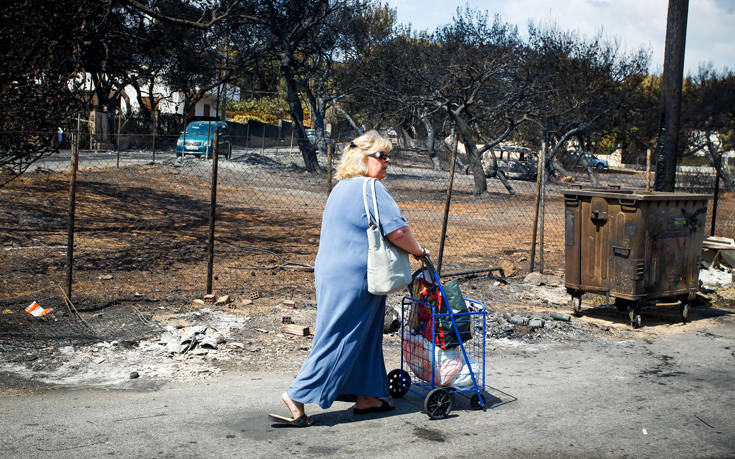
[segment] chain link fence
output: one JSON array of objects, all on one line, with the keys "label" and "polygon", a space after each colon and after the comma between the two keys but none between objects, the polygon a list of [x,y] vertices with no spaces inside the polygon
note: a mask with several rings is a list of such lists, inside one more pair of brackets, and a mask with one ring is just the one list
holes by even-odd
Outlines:
[{"label": "chain link fence", "polygon": [[[81,138],[75,205],[72,303],[79,311],[92,313],[96,334],[124,334],[126,321],[149,318],[159,308],[188,307],[193,299],[202,297],[206,289],[213,165],[211,154],[176,154],[180,126],[171,131],[152,134],[119,134],[112,128],[108,140]],[[319,152],[320,175],[307,172],[290,129],[276,126],[254,125],[230,132],[231,153],[218,156],[213,263],[213,292],[241,298],[260,297],[313,302],[313,265],[319,242],[321,216],[330,188],[329,168],[335,166],[345,139],[335,139],[334,157]],[[23,308],[33,301],[58,310],[71,309],[65,304],[66,265],[70,202],[70,149],[63,149],[36,163],[27,173],[0,188],[0,223],[2,280],[0,307],[3,311],[3,334],[24,317]],[[537,205],[536,175],[509,174],[512,195],[496,176],[487,178],[488,192],[475,197],[473,176],[460,168],[454,173],[441,270],[450,273],[501,266],[528,271]],[[388,176],[384,182],[400,206],[418,240],[438,258],[449,182],[449,149],[445,146],[438,151],[439,169],[426,153],[413,148],[395,148]],[[562,273],[564,268],[564,190],[571,186],[594,186],[646,189],[647,171],[626,167],[610,167],[600,171],[575,164],[566,166],[571,176],[546,181],[541,208],[535,267]],[[677,191],[714,194],[714,172],[705,167],[678,174]],[[723,188],[717,202],[716,235],[735,238],[735,196]],[[103,313],[112,305],[130,305],[136,314],[105,322]],[[709,204],[706,234],[710,234],[713,201]]]}]

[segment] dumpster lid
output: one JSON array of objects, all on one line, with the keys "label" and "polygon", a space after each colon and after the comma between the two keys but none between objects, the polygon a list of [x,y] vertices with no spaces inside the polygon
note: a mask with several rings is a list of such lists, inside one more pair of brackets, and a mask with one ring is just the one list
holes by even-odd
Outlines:
[{"label": "dumpster lid", "polygon": [[564,196],[583,196],[609,198],[615,199],[638,200],[709,200],[712,196],[708,194],[701,194],[689,193],[649,191],[625,189],[604,189],[597,188],[593,189],[568,189],[563,191]]}]

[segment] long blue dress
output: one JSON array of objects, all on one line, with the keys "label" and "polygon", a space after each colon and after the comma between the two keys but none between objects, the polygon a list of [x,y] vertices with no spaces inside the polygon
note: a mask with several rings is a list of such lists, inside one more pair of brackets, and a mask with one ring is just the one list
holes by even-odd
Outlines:
[{"label": "long blue dress", "polygon": [[[365,176],[341,180],[335,187],[328,198],[323,215],[319,248],[315,265],[317,312],[314,340],[311,352],[303,364],[296,379],[286,392],[291,399],[303,403],[316,403],[327,409],[335,400],[353,402],[357,395],[379,397],[388,396],[388,386],[382,348],[382,338],[386,296],[371,295],[367,290],[367,257],[368,245],[366,231],[368,224],[363,202],[362,192]],[[382,183],[376,180],[376,191],[381,230],[384,235],[407,225],[396,203]],[[368,203],[372,214],[372,193],[368,184]]]}]

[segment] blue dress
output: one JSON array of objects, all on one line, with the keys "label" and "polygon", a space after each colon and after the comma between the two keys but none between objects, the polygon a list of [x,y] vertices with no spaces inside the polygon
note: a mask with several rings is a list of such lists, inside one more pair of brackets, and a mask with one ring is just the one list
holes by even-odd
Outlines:
[{"label": "blue dress", "polygon": [[[368,246],[366,232],[368,225],[362,197],[365,176],[341,180],[335,187],[328,198],[323,215],[319,248],[315,265],[317,312],[314,341],[311,352],[303,364],[296,379],[286,392],[291,399],[303,403],[316,403],[326,410],[335,400],[353,402],[357,395],[379,397],[388,396],[388,386],[382,348],[382,338],[386,296],[370,294],[367,290],[367,256]],[[396,203],[382,183],[378,180],[375,185],[382,235],[388,234],[408,225]],[[367,191],[370,210],[372,215],[372,192],[368,183]]]}]

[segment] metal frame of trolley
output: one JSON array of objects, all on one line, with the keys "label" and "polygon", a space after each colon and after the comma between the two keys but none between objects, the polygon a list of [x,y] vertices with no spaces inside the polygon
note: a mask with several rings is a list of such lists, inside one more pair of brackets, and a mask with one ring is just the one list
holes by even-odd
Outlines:
[{"label": "metal frame of trolley", "polygon": [[[409,296],[405,296],[402,301],[401,330],[401,368],[390,371],[388,378],[391,397],[400,398],[410,391],[424,398],[424,409],[431,419],[446,418],[452,409],[454,394],[459,394],[470,399],[470,406],[474,409],[485,408],[485,345],[486,309],[484,303],[463,297],[468,312],[454,312],[450,306],[443,286],[430,260],[426,258],[421,269],[413,275],[414,285],[418,275],[422,281],[433,287],[433,301],[417,298],[422,296],[420,292],[414,292],[409,285]],[[470,338],[466,339],[469,325]]]}]

